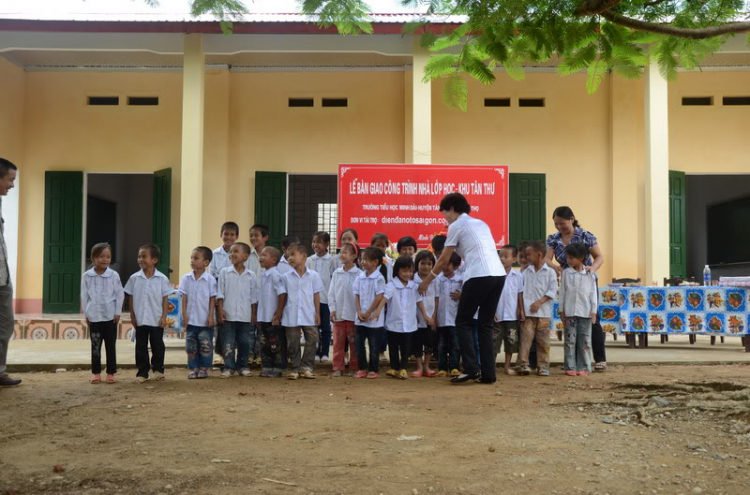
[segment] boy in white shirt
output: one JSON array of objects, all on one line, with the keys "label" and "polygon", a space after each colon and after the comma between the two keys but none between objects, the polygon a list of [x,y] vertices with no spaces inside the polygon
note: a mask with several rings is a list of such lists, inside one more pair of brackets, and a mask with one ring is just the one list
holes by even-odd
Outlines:
[{"label": "boy in white shirt", "polygon": [[250,253],[250,247],[245,243],[234,243],[230,249],[229,258],[232,266],[224,268],[220,273],[217,288],[218,314],[218,320],[221,336],[222,347],[221,351],[224,359],[224,364],[220,378],[228,378],[237,372],[246,377],[253,376],[248,367],[248,359],[250,351],[255,345],[255,336],[252,326],[257,317],[258,283],[256,275],[245,266]]},{"label": "boy in white shirt", "polygon": [[[218,281],[220,274],[223,269],[233,265],[229,259],[229,253],[232,245],[237,241],[239,234],[239,226],[234,222],[229,221],[223,224],[221,228],[220,235],[222,239],[222,245],[216,248],[213,252],[212,259],[209,268],[210,274]],[[222,355],[223,346],[222,341],[221,329],[218,325],[215,329],[215,348],[216,357],[214,361],[214,365],[223,366],[224,363]]]},{"label": "boy in white shirt", "polygon": [[506,375],[517,375],[516,371],[511,368],[512,355],[519,351],[519,324],[520,316],[519,295],[523,289],[523,276],[520,270],[515,270],[511,267],[518,261],[518,251],[515,245],[506,245],[501,248],[500,258],[506,273],[506,277],[496,313],[496,322],[494,328],[495,350],[495,360],[502,346],[505,350],[505,358],[504,369]]},{"label": "boy in white shirt", "polygon": [[316,362],[328,363],[330,361],[329,356],[329,351],[331,344],[331,326],[329,304],[328,306],[329,298],[328,297],[333,273],[336,268],[334,258],[329,254],[330,240],[330,236],[328,232],[319,231],[314,234],[312,243],[312,247],[314,254],[307,259],[306,265],[308,269],[316,271],[321,278],[323,289],[320,296],[320,312],[321,318],[318,330],[319,339],[319,343],[315,359]]},{"label": "boy in white shirt", "polygon": [[281,275],[285,275],[290,272],[294,270],[294,269],[290,264],[288,260],[289,253],[288,251],[290,247],[296,244],[300,244],[300,239],[296,236],[292,235],[288,235],[283,238],[282,243],[282,256],[278,263],[277,268]]},{"label": "boy in white shirt", "polygon": [[[317,328],[320,324],[320,295],[323,290],[322,282],[319,275],[306,267],[307,251],[301,244],[293,244],[286,250],[289,264],[293,270],[285,274],[282,280],[277,311],[282,311],[281,325],[285,328],[287,343],[287,350],[291,363],[292,370],[286,377],[294,381],[300,377],[300,371],[303,378],[312,379],[316,378],[313,372],[318,344],[318,333]],[[305,338],[304,353],[301,348],[301,340],[303,333]]]},{"label": "boy in white shirt", "polygon": [[458,254],[453,253],[441,276],[433,282],[438,283],[436,300],[437,308],[438,348],[438,376],[446,376],[450,369],[450,375],[454,377],[460,375],[458,368],[460,354],[459,350],[458,337],[455,321],[459,302],[453,295],[461,291],[462,283],[462,277],[457,273],[462,261]]},{"label": "boy in white shirt", "polygon": [[188,357],[188,367],[191,371],[188,375],[188,379],[201,379],[208,378],[208,372],[212,364],[211,358],[212,350],[216,290],[217,284],[215,278],[207,271],[212,258],[212,251],[203,245],[193,249],[191,256],[191,265],[192,271],[184,275],[180,283],[179,291],[182,296],[183,327],[186,331],[186,350]]},{"label": "boy in white shirt", "polygon": [[556,272],[545,263],[544,258],[547,249],[544,241],[533,241],[527,249],[528,268],[523,272],[524,277],[521,298],[525,317],[522,327],[520,353],[519,359],[521,366],[520,375],[529,375],[531,371],[529,367],[529,352],[532,342],[536,341],[537,349],[538,376],[549,376],[549,360],[550,338],[549,334],[552,312],[552,302],[556,295],[558,286]]},{"label": "boy in white shirt", "polygon": [[286,356],[286,338],[284,329],[280,324],[283,308],[279,309],[279,295],[283,293],[283,286],[282,275],[278,272],[277,265],[281,256],[280,250],[268,245],[261,252],[259,260],[263,271],[260,277],[260,290],[257,315],[257,322],[262,370],[260,377],[265,378],[282,378],[283,372],[287,367]]}]

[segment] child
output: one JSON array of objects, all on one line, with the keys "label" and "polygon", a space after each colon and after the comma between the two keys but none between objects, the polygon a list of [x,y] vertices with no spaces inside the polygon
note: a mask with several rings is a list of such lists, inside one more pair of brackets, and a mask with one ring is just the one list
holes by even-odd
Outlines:
[{"label": "child", "polygon": [[431,322],[430,316],[426,313],[422,297],[417,290],[417,286],[412,279],[414,274],[414,263],[411,257],[401,256],[394,262],[394,278],[386,287],[384,295],[384,301],[388,301],[389,306],[386,317],[386,324],[391,368],[386,374],[394,378],[407,379],[408,360],[411,353],[412,342],[417,329],[417,314],[420,313],[426,321]]},{"label": "child", "polygon": [[[323,288],[321,279],[317,272],[307,269],[306,265],[307,257],[307,250],[301,244],[291,244],[286,251],[288,262],[292,270],[282,277],[277,313],[282,313],[281,324],[285,329],[287,344],[287,351],[291,360],[292,371],[286,376],[291,380],[297,380],[300,376],[300,371],[303,378],[312,379],[316,378],[313,372],[315,357],[318,346],[318,327],[320,323],[320,298]],[[303,333],[305,339],[304,354],[301,349],[301,340]]]},{"label": "child", "polygon": [[417,242],[413,237],[407,236],[399,239],[397,243],[397,251],[400,256],[413,258],[416,254],[417,250]]},{"label": "child", "polygon": [[434,254],[436,260],[439,259],[442,254],[447,237],[444,235],[437,235],[432,238],[431,243],[431,247]]},{"label": "child", "polygon": [[220,378],[228,378],[237,372],[246,377],[252,376],[252,372],[248,368],[248,357],[251,349],[255,348],[255,334],[253,330],[253,322],[257,319],[258,283],[256,275],[245,266],[251,251],[250,246],[245,243],[236,243],[230,248],[229,259],[233,266],[224,268],[219,275],[216,298],[218,302],[218,318],[223,346],[221,350],[224,360],[224,364]]},{"label": "child", "polygon": [[318,331],[319,339],[319,344],[315,359],[316,362],[329,363],[329,353],[331,342],[331,322],[329,308],[329,290],[333,273],[336,270],[333,257],[328,252],[330,245],[330,235],[326,232],[316,232],[313,237],[312,246],[314,254],[308,258],[306,264],[307,268],[316,271],[321,278],[323,286],[323,290],[320,296],[320,312],[321,318]]},{"label": "child", "polygon": [[387,256],[387,252],[390,247],[390,242],[386,234],[380,233],[373,234],[371,241],[371,246],[379,249],[383,254],[383,262],[380,270],[384,277],[386,282],[390,282],[392,275],[392,271],[393,259]]},{"label": "child", "polygon": [[[129,297],[130,315],[131,323],[135,329],[135,358],[137,370],[136,383],[143,383],[149,380],[149,370],[153,371],[155,381],[164,381],[164,370],[165,348],[163,337],[167,313],[167,302],[168,296],[173,290],[167,277],[155,269],[160,259],[160,249],[154,245],[145,245],[139,248],[138,259],[138,264],[141,270],[131,276],[125,286],[124,291]],[[150,345],[152,355],[150,361],[148,351]]]},{"label": "child", "polygon": [[204,246],[199,246],[192,251],[190,264],[193,271],[184,275],[180,283],[179,291],[182,296],[183,328],[186,328],[186,350],[188,357],[189,379],[203,379],[208,378],[208,371],[212,364],[211,360],[213,335],[215,303],[217,292],[217,284],[215,279],[207,270],[212,259],[212,251]]},{"label": "child", "polygon": [[[518,262],[521,274],[528,268],[529,264],[527,258],[527,250],[530,245],[530,241],[522,241],[517,244],[518,254]],[[537,366],[536,342],[533,342],[529,352],[529,365],[530,369],[535,369]],[[523,304],[520,299],[520,292],[519,295],[519,350],[520,352],[521,332],[523,322],[525,318]],[[517,354],[517,363],[516,370],[520,370],[520,354]]]},{"label": "child", "polygon": [[[379,248],[369,247],[362,251],[362,267],[364,271],[358,275],[353,288],[355,303],[356,314],[355,318],[357,358],[359,371],[355,374],[355,378],[363,378],[374,379],[378,378],[379,364],[378,355],[381,349],[381,344],[384,334],[384,323],[380,304],[383,298],[386,282],[380,270],[383,262],[384,254]],[[369,362],[366,348],[366,342],[369,349]]]},{"label": "child", "polygon": [[[229,252],[232,245],[237,241],[239,234],[239,226],[234,222],[225,222],[221,228],[221,236],[223,244],[214,250],[209,272],[217,281],[223,268],[233,266],[229,259]],[[218,326],[215,330],[215,347],[216,358],[213,365],[222,366],[224,363],[222,355],[222,333]]]},{"label": "child", "polygon": [[[417,363],[417,369],[411,376],[417,378],[424,376],[434,377],[437,373],[430,368],[430,361],[435,352],[437,340],[436,323],[437,313],[436,298],[438,282],[434,280],[430,284],[423,298],[424,310],[431,319],[425,319],[421,312],[417,312],[418,328],[413,348]],[[428,250],[418,252],[415,258],[415,263],[418,273],[414,275],[414,281],[417,286],[426,278],[433,269],[435,264],[435,258]]]},{"label": "child", "polygon": [[267,244],[269,238],[270,232],[269,228],[265,225],[259,224],[255,224],[250,229],[249,233],[250,239],[250,243],[252,247],[247,265],[249,269],[255,273],[257,277],[260,277],[262,271],[262,267],[260,261],[260,255]]},{"label": "child", "polygon": [[277,267],[281,254],[279,250],[273,247],[267,246],[260,252],[260,265],[264,270],[260,278],[260,292],[257,313],[258,337],[260,341],[260,354],[262,362],[262,371],[260,376],[264,378],[282,378],[285,369],[287,364],[285,355],[286,341],[284,329],[280,325],[281,313],[278,309],[279,296],[283,282]]},{"label": "child", "polygon": [[584,265],[589,256],[588,250],[583,243],[572,243],[566,246],[565,251],[569,267],[563,271],[558,298],[561,318],[565,326],[565,356],[564,360],[565,374],[569,376],[587,376],[590,371],[590,364],[591,328],[597,317],[597,282],[594,274],[586,270]]},{"label": "child", "polygon": [[542,241],[534,241],[527,249],[528,268],[523,272],[524,277],[521,297],[525,318],[522,326],[520,352],[521,375],[529,375],[531,371],[529,367],[529,352],[532,341],[536,340],[537,346],[538,376],[549,376],[549,357],[550,339],[549,332],[552,313],[552,302],[557,292],[557,279],[556,272],[545,263],[544,258],[546,251],[546,244]]},{"label": "child", "polygon": [[81,303],[86,322],[90,332],[91,346],[92,376],[89,383],[96,384],[101,383],[101,354],[102,342],[106,345],[107,372],[106,383],[115,383],[117,370],[116,355],[117,325],[120,319],[124,298],[124,294],[120,276],[109,267],[112,257],[112,249],[108,243],[99,243],[92,246],[91,255],[92,268],[85,272],[81,282]]},{"label": "child", "polygon": [[[357,230],[349,228],[343,231],[340,235],[339,242],[339,253],[344,244],[349,243],[356,246],[359,246],[358,235]],[[334,257],[335,268],[337,269],[341,267],[343,263],[339,260],[339,254],[336,254]]]},{"label": "child", "polygon": [[438,284],[436,294],[438,338],[438,376],[446,376],[449,370],[452,377],[461,375],[458,369],[459,357],[458,335],[455,322],[459,301],[452,296],[456,292],[460,292],[462,285],[462,277],[456,273],[462,261],[458,254],[453,253],[442,273],[443,277],[436,280]]},{"label": "child", "polygon": [[277,268],[281,275],[285,275],[290,272],[294,270],[290,265],[288,261],[288,251],[291,246],[301,243],[297,236],[287,235],[282,241],[282,251],[283,255],[280,260]]},{"label": "child", "polygon": [[334,329],[333,352],[333,372],[332,377],[341,377],[345,368],[345,355],[348,346],[350,351],[351,359],[349,363],[350,369],[358,369],[356,354],[354,321],[356,316],[355,299],[353,292],[353,286],[361,271],[355,263],[359,253],[355,244],[345,242],[340,249],[339,259],[342,264],[333,274],[329,292],[329,298],[330,320],[333,324]]},{"label": "child", "polygon": [[523,288],[523,276],[521,272],[512,268],[518,258],[518,251],[515,245],[504,245],[500,251],[500,259],[506,273],[504,285],[496,313],[496,323],[494,327],[495,349],[495,360],[502,346],[505,350],[505,362],[504,367],[506,375],[514,375],[518,374],[511,368],[512,354],[518,353],[519,341],[519,324],[520,314],[518,302],[520,293]]}]

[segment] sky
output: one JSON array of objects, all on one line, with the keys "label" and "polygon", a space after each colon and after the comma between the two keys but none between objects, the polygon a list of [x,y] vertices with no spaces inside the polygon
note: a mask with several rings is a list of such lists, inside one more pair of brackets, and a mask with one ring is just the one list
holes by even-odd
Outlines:
[{"label": "sky", "polygon": [[[43,13],[47,14],[66,13],[70,14],[97,13],[104,13],[113,14],[118,13],[129,14],[152,13],[189,13],[190,0],[159,0],[159,7],[151,7],[143,0],[0,0],[0,13],[31,14]],[[299,12],[299,5],[297,0],[243,0],[250,12],[267,13],[292,13]],[[414,9],[402,7],[400,0],[367,0],[373,13],[413,13]]]}]

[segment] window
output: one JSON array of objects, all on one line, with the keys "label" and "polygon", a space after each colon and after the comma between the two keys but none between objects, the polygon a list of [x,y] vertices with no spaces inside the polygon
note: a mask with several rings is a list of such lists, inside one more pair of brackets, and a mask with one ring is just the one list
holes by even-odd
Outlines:
[{"label": "window", "polygon": [[314,107],[314,98],[289,98],[288,103],[288,107]]},{"label": "window", "polygon": [[159,97],[128,97],[128,106],[159,106]]},{"label": "window", "polygon": [[545,107],[545,98],[519,98],[519,107]]},{"label": "window", "polygon": [[338,210],[338,203],[319,203],[317,206],[318,213],[317,226],[317,230],[330,233],[330,241],[329,251],[331,254],[335,254],[338,246],[338,234],[337,230]]},{"label": "window", "polygon": [[322,98],[322,107],[348,107],[348,98]]},{"label": "window", "polygon": [[93,106],[115,106],[119,105],[119,96],[88,96],[88,105]]},{"label": "window", "polygon": [[510,98],[485,98],[484,103],[484,107],[510,107]]},{"label": "window", "polygon": [[713,97],[708,96],[706,97],[682,97],[682,106],[709,106],[713,105]]},{"label": "window", "polygon": [[723,106],[746,106],[750,105],[750,96],[740,96],[738,97],[723,97]]}]

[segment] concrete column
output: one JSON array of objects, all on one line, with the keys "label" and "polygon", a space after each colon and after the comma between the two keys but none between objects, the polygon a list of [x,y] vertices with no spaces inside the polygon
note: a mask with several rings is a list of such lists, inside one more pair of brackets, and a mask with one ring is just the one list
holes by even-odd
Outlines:
[{"label": "concrete column", "polygon": [[201,245],[203,211],[202,213],[204,118],[204,101],[205,65],[201,34],[185,34],[184,43],[182,133],[182,148],[180,182],[179,258],[178,274],[182,275],[190,270],[190,259],[192,248]]},{"label": "concrete column", "polygon": [[663,282],[663,278],[670,276],[669,241],[670,224],[669,205],[669,147],[668,124],[668,83],[660,74],[656,62],[652,60],[645,70],[645,128],[646,150],[645,199],[645,230],[646,278],[643,283]]},{"label": "concrete column", "polygon": [[431,109],[432,100],[431,89],[431,82],[423,83],[424,69],[431,54],[428,50],[423,49],[419,44],[420,38],[416,34],[413,38],[413,63],[411,92],[411,127],[407,127],[406,132],[411,134],[411,154],[407,153],[404,160],[416,164],[432,164],[432,142]]}]

